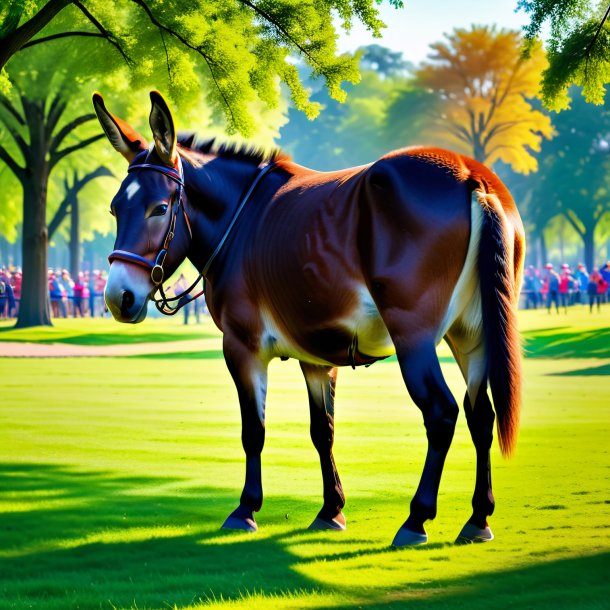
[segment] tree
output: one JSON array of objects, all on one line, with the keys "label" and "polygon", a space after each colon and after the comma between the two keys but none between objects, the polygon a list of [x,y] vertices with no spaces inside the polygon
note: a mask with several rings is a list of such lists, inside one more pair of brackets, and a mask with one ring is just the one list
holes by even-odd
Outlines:
[{"label": "tree", "polygon": [[589,105],[575,86],[570,92],[573,101],[570,109],[558,114],[554,121],[556,133],[552,141],[545,141],[538,156],[539,170],[537,174],[518,176],[505,167],[498,167],[499,173],[519,204],[530,239],[530,243],[538,245],[541,259],[539,263],[548,263],[545,235],[552,234],[550,229],[568,223],[574,232],[575,238],[581,241],[586,265],[590,269],[594,263],[596,235],[600,238],[600,229],[605,219],[610,220],[610,101],[603,106]]},{"label": "tree", "polygon": [[485,26],[472,26],[470,30],[458,29],[446,36],[446,41],[431,45],[432,53],[416,74],[416,84],[437,94],[438,103],[431,105],[428,112],[429,126],[427,133],[429,140],[461,151],[488,165],[500,160],[511,165],[516,172],[525,173],[536,170],[537,162],[532,153],[540,150],[541,141],[552,136],[553,128],[549,117],[533,107],[531,101],[538,93],[540,74],[545,65],[544,54],[540,46],[532,46],[529,59],[521,56],[521,35],[517,32]]},{"label": "tree", "polygon": [[48,225],[48,238],[50,242],[59,227],[69,215],[70,221],[69,239],[70,261],[70,273],[75,278],[81,268],[80,259],[80,213],[79,196],[84,188],[91,182],[100,177],[110,177],[114,175],[106,166],[101,166],[81,177],[77,170],[73,170],[70,177],[66,176],[64,180],[64,197]]},{"label": "tree", "polygon": [[[57,41],[52,48],[38,46],[12,60],[8,72],[13,82],[9,95],[0,95],[0,179],[2,183],[2,193],[11,192],[15,198],[21,192],[23,204],[20,215],[13,207],[8,213],[3,207],[0,220],[4,223],[16,223],[18,216],[22,221],[22,255],[23,273],[22,296],[17,326],[47,325],[51,324],[48,292],[47,267],[48,232],[47,227],[47,206],[49,183],[52,173],[71,156],[103,137],[89,103],[80,93],[82,87],[92,88],[83,77],[82,47],[66,41]],[[102,72],[117,65],[113,55],[101,52],[97,57],[96,69]]]},{"label": "tree", "polygon": [[583,96],[572,91],[572,109],[559,114],[555,121],[557,136],[545,152],[534,196],[540,206],[552,207],[567,220],[583,242],[585,263],[589,269],[593,266],[595,254],[595,233],[600,222],[610,211],[610,108],[594,106],[586,103]]},{"label": "tree", "polygon": [[382,78],[397,77],[406,77],[413,69],[412,64],[404,59],[402,52],[393,50],[378,44],[371,44],[359,48],[356,53],[360,58],[360,66],[363,70],[375,72]]},{"label": "tree", "polygon": [[549,66],[543,73],[542,84],[542,100],[549,109],[559,110],[568,108],[570,99],[568,93],[570,86],[574,84],[581,86],[586,100],[597,104],[603,103],[606,84],[610,83],[610,5],[607,1],[577,0],[518,0],[517,7],[530,15],[530,23],[525,29],[526,43],[525,50],[526,56],[536,44],[536,39],[540,34],[545,23],[550,23],[550,34],[547,47]]},{"label": "tree", "polygon": [[398,148],[412,145],[435,144],[438,136],[430,132],[431,125],[442,113],[441,101],[436,93],[415,84],[411,79],[398,82],[396,87],[388,97],[383,127],[385,138],[390,148]]},{"label": "tree", "polygon": [[23,280],[22,293],[24,297],[20,306],[17,326],[50,325],[48,291],[44,290],[47,283],[47,256],[48,236],[46,214],[47,189],[50,173],[62,159],[101,138],[103,134],[96,134],[69,144],[70,136],[82,125],[95,118],[91,113],[79,115],[66,122],[60,122],[67,105],[57,92],[47,105],[47,99],[29,99],[21,92],[18,106],[5,97],[0,97],[0,104],[4,110],[0,117],[22,156],[22,164],[16,161],[4,147],[0,145],[0,156],[22,186],[23,197]]},{"label": "tree", "polygon": [[[311,69],[313,74],[325,78],[330,96],[338,100],[344,99],[341,81],[357,82],[358,78],[356,61],[351,55],[337,55],[334,13],[338,13],[344,29],[348,30],[356,18],[377,37],[384,25],[379,19],[374,0],[346,0],[339,2],[321,2],[317,0],[112,0],[103,3],[91,0],[8,0],[0,10],[0,68],[4,68],[15,54],[26,52],[31,46],[56,44],[57,40],[69,37],[87,37],[111,48],[130,68],[134,81],[151,71],[151,62],[165,61],[172,95],[175,100],[199,94],[198,71],[205,77],[211,105],[226,117],[227,129],[247,135],[253,132],[254,122],[248,105],[257,98],[272,106],[279,102],[279,80],[290,89],[294,105],[311,117],[317,114],[319,107],[311,103],[290,57],[297,54]],[[63,14],[70,14],[69,25],[49,31]],[[396,7],[402,6],[402,0],[388,0]],[[9,86],[6,73],[0,88]]]},{"label": "tree", "polygon": [[[281,144],[297,161],[313,168],[326,171],[370,162],[388,150],[388,144],[384,136],[384,120],[387,101],[403,78],[395,76],[406,69],[400,55],[377,45],[358,49],[358,54],[367,59],[363,61],[361,82],[356,86],[348,86],[348,100],[344,103],[339,103],[331,98],[325,88],[319,88],[310,96],[313,102],[319,104],[323,111],[315,121],[311,122],[294,107],[289,109],[287,123],[281,130]],[[369,59],[379,70],[368,69]],[[315,82],[305,82],[315,88]]]}]

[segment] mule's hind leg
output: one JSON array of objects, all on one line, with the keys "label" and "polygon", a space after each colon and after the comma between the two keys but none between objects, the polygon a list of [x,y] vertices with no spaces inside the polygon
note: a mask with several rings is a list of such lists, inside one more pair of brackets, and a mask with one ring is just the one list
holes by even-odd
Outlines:
[{"label": "mule's hind leg", "polygon": [[456,543],[461,544],[476,542],[485,542],[493,539],[493,535],[487,523],[487,517],[493,514],[495,503],[492,491],[491,476],[490,449],[493,437],[493,428],[495,416],[487,393],[485,383],[479,387],[474,408],[472,406],[467,392],[464,401],[464,408],[469,429],[475,447],[477,463],[475,488],[472,500],[473,511],[472,515],[456,539]]},{"label": "mule's hind leg", "polygon": [[476,453],[476,477],[475,488],[472,500],[473,513],[455,541],[459,544],[489,541],[493,539],[493,535],[487,524],[487,517],[492,514],[495,506],[491,483],[490,449],[492,444],[495,415],[487,393],[486,352],[482,336],[477,336],[475,332],[465,333],[457,324],[450,332],[446,338],[460,368],[468,387],[464,400],[464,409],[469,429]]},{"label": "mule's hind leg", "polygon": [[424,522],[436,516],[438,490],[446,456],[452,440],[458,413],[457,404],[444,380],[436,352],[434,342],[430,341],[408,350],[396,349],[403,377],[411,397],[422,412],[428,440],[428,448],[424,467],[419,485],[410,505],[410,515],[394,538],[393,546],[401,546],[421,544],[427,542],[427,535],[424,528]]},{"label": "mule's hind leg", "polygon": [[261,461],[261,455],[265,438],[265,404],[267,384],[267,367],[240,341],[225,333],[223,346],[226,363],[236,385],[240,405],[242,424],[242,443],[246,456],[246,476],[239,507],[228,517],[222,527],[226,529],[238,529],[256,532],[257,528],[253,513],[261,509],[263,499]]},{"label": "mule's hind leg", "polygon": [[319,454],[323,481],[323,491],[324,505],[308,529],[321,529],[344,530],[346,521],[341,509],[345,506],[345,499],[333,455],[332,450],[334,439],[334,394],[337,369],[324,366],[318,366],[300,362],[307,386],[310,410],[310,432],[313,443]]}]

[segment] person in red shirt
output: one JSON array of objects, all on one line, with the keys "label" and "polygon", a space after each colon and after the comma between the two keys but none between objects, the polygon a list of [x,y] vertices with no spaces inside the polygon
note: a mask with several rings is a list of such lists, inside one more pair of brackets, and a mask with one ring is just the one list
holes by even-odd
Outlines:
[{"label": "person in red shirt", "polygon": [[74,317],[77,317],[77,312],[81,318],[84,317],[83,304],[84,292],[85,286],[83,282],[83,273],[79,272],[76,280],[73,285],[73,313]]},{"label": "person in red shirt", "polygon": [[594,267],[589,277],[587,292],[588,293],[589,301],[590,313],[592,313],[594,304],[597,304],[597,310],[600,311],[600,305],[604,295],[608,288],[607,282],[603,278],[600,273],[598,267]]}]

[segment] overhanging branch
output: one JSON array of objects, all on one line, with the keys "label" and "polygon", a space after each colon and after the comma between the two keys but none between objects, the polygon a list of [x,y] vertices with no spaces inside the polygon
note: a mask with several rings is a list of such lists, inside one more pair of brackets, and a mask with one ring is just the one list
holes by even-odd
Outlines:
[{"label": "overhanging branch", "polygon": [[567,219],[569,223],[575,230],[582,239],[584,239],[586,231],[577,223],[578,218],[575,214],[572,209],[567,209],[562,212],[563,216]]},{"label": "overhanging branch", "polygon": [[71,146],[65,148],[52,154],[50,158],[49,165],[51,169],[62,159],[73,152],[82,149],[98,140],[106,136],[102,133],[101,133],[81,141]]},{"label": "overhanging branch", "polygon": [[134,63],[124,50],[114,35],[104,27],[82,3],[78,0],[72,0],[72,2],[96,28],[100,33],[101,37],[105,38],[110,44],[116,48],[123,58],[127,65],[131,67]]},{"label": "overhanging branch", "polygon": [[59,33],[39,38],[32,40],[25,44],[21,48],[23,49],[54,40],[69,37],[89,37],[104,38],[104,39],[108,38],[101,33],[97,32],[76,31],[72,32],[67,32]]},{"label": "overhanging branch", "polygon": [[48,234],[50,240],[70,211],[70,207],[78,204],[78,194],[85,185],[99,177],[108,177],[113,176],[112,172],[103,165],[94,170],[79,180],[76,170],[73,175],[73,182],[71,186],[67,178],[64,181],[64,198],[58,208],[48,226]]},{"label": "overhanging branch", "polygon": [[193,51],[202,57],[209,69],[213,81],[224,102],[226,108],[234,123],[236,121],[230,104],[218,82],[217,78],[214,72],[217,64],[211,57],[204,52],[200,46],[196,46],[192,44],[183,36],[178,32],[169,27],[164,25],[157,19],[148,6],[143,0],[130,0],[135,4],[143,9],[146,14],[153,25],[176,39],[186,47]]},{"label": "overhanging branch", "polygon": [[49,148],[51,155],[53,155],[62,143],[65,138],[73,131],[81,125],[92,120],[96,119],[96,115],[93,113],[88,113],[90,114],[83,115],[71,121],[62,127],[59,131],[52,139]]},{"label": "overhanging branch", "polygon": [[20,182],[23,184],[26,178],[25,169],[18,165],[16,161],[9,154],[4,147],[0,146],[0,160],[4,161],[9,168]]},{"label": "overhanging branch", "polygon": [[0,39],[0,70],[4,68],[9,59],[16,53],[39,32],[64,8],[70,4],[70,0],[48,0],[35,15],[9,34]]},{"label": "overhanging branch", "polygon": [[309,61],[313,65],[319,65],[309,52],[293,38],[283,26],[279,23],[268,13],[249,0],[238,0],[239,3],[248,7],[274,27],[287,42],[299,50]]},{"label": "overhanging branch", "polygon": [[601,21],[592,40],[588,46],[585,52],[585,57],[588,59],[595,44],[605,23],[610,15],[610,4],[609,4]]},{"label": "overhanging branch", "polygon": [[8,99],[3,96],[0,96],[0,103],[9,113],[15,120],[19,126],[25,126],[25,120],[17,110],[10,102]]}]

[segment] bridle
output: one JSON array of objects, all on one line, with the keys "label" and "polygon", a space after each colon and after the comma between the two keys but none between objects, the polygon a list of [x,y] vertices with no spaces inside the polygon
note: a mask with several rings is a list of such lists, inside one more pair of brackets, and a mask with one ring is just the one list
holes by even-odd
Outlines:
[{"label": "bridle", "polygon": [[[118,260],[141,266],[150,271],[150,277],[155,287],[161,293],[161,298],[151,297],[158,311],[169,316],[174,315],[185,305],[205,294],[205,277],[215,259],[225,243],[238,218],[263,176],[273,169],[275,165],[273,161],[260,168],[256,176],[245,193],[230,222],[225,232],[196,279],[188,289],[173,297],[167,297],[163,288],[165,273],[163,266],[170,244],[174,237],[177,217],[182,210],[191,241],[193,237],[191,226],[183,201],[184,191],[184,173],[181,159],[179,155],[175,169],[168,166],[145,163],[131,165],[128,169],[128,173],[138,169],[155,171],[163,174],[178,184],[170,205],[170,223],[161,247],[155,258],[154,262],[138,254],[124,250],[113,250],[108,258],[109,263]],[[204,280],[201,291],[194,295],[190,294],[200,280]],[[174,306],[169,304],[178,301]]]}]

